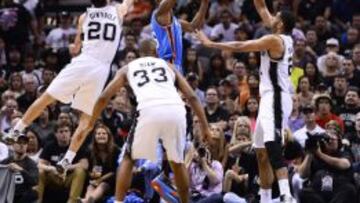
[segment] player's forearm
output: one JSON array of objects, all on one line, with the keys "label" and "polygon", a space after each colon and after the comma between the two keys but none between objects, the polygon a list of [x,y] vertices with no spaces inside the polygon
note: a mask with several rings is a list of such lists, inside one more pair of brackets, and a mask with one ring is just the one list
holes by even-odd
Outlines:
[{"label": "player's forearm", "polygon": [[176,0],[162,0],[160,4],[156,14],[158,17],[171,11],[176,4]]},{"label": "player's forearm", "polygon": [[243,42],[237,42],[234,41],[230,42],[224,42],[222,43],[212,42],[207,45],[208,47],[213,48],[229,51],[234,52],[239,52],[243,51],[242,48]]},{"label": "player's forearm", "polygon": [[192,21],[191,24],[193,28],[194,29],[198,29],[202,28],[205,22],[206,15],[208,8],[209,4],[209,0],[202,0],[201,3],[199,10]]},{"label": "player's forearm", "polygon": [[200,125],[201,130],[207,129],[208,125],[207,119],[203,108],[201,105],[201,104],[196,96],[197,95],[193,95],[193,96],[187,98],[190,105],[195,113],[199,119]]},{"label": "player's forearm", "polygon": [[265,0],[254,0],[255,7],[262,20],[265,24],[265,26],[269,27],[271,26],[271,22],[273,17],[270,13],[266,5]]}]

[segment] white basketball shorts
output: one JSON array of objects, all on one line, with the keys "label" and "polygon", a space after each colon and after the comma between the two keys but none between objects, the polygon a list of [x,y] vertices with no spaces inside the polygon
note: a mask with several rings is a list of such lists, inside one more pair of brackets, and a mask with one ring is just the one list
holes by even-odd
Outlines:
[{"label": "white basketball shorts", "polygon": [[72,60],[57,76],[52,82],[49,86],[46,91],[49,94],[57,100],[66,103],[71,103],[71,107],[79,110],[89,115],[92,115],[93,108],[97,100],[104,88],[106,82],[108,78],[110,71],[110,65],[112,64],[102,62],[98,60],[84,55],[80,55]]},{"label": "white basketball shorts", "polygon": [[123,150],[127,150],[126,152],[131,155],[132,160],[141,159],[146,159],[155,162],[159,159],[157,151],[159,141],[161,140],[162,144],[166,151],[167,159],[176,163],[183,163],[184,159],[186,140],[186,111],[183,105],[159,105],[144,108],[140,110],[138,117],[133,126]]},{"label": "white basketball shorts", "polygon": [[261,96],[258,114],[257,118],[256,125],[253,137],[254,147],[257,148],[264,148],[266,142],[273,141],[278,141],[283,142],[283,137],[284,131],[288,126],[288,119],[291,113],[292,109],[292,101],[291,94],[281,92],[277,94],[273,92],[268,92]]}]

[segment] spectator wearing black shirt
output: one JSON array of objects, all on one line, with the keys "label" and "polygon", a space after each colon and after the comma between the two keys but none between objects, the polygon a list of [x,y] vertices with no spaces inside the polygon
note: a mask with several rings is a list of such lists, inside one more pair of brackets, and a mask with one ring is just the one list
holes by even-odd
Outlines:
[{"label": "spectator wearing black shirt", "polygon": [[24,68],[21,63],[21,53],[19,49],[15,47],[11,47],[8,52],[8,62],[6,66],[4,66],[4,70],[6,71],[6,78],[9,78],[10,75],[16,72],[20,72],[20,71],[24,70]]},{"label": "spectator wearing black shirt", "polygon": [[349,84],[349,86],[354,86],[360,88],[360,71],[356,69],[355,68],[354,63],[351,58],[344,58],[346,59],[342,60],[342,65],[344,73],[346,77],[347,81]]},{"label": "spectator wearing black shirt", "polygon": [[[57,162],[62,159],[66,152],[69,146],[72,132],[72,126],[68,123],[60,123],[56,126],[55,133],[56,141],[48,143],[44,148],[40,156],[39,166],[39,177],[38,190],[39,202],[43,202],[45,188],[70,189],[70,191],[68,199],[68,203],[75,203],[80,196],[82,192],[84,186],[86,175],[86,171],[89,165],[86,152],[84,149],[80,149],[72,164],[68,168],[68,172],[64,175],[58,173],[55,167]],[[53,199],[51,202],[55,200]]]},{"label": "spectator wearing black shirt", "polygon": [[345,130],[345,134],[350,133],[352,134],[355,133],[355,118],[357,113],[360,112],[360,104],[359,93],[359,89],[355,87],[349,87],[346,93],[345,98],[345,102],[343,108],[341,108],[339,112],[339,116],[344,122]]},{"label": "spectator wearing black shirt", "polygon": [[331,27],[327,22],[326,18],[324,16],[320,15],[318,15],[315,19],[315,29],[317,34],[318,40],[319,43],[324,44],[325,44],[326,40],[334,36],[335,31],[333,31]]},{"label": "spectator wearing black shirt", "polygon": [[334,109],[335,112],[340,111],[338,110],[344,106],[345,96],[347,92],[348,87],[348,83],[344,74],[341,73],[334,77],[333,91],[331,93],[332,100],[335,108]]},{"label": "spectator wearing black shirt", "polygon": [[357,202],[357,196],[355,186],[353,182],[353,174],[351,166],[351,155],[346,151],[341,151],[341,131],[338,125],[335,131],[331,126],[330,122],[337,125],[335,121],[330,121],[327,125],[326,130],[329,137],[328,141],[321,142],[320,147],[318,146],[307,149],[306,155],[302,163],[298,169],[299,173],[302,178],[309,178],[310,182],[310,186],[304,188],[300,194],[300,202],[315,202],[319,203],[332,202],[342,203],[353,202]]},{"label": "spectator wearing black shirt", "polygon": [[1,164],[6,164],[15,175],[15,194],[13,203],[17,203],[34,202],[37,198],[37,194],[32,188],[37,184],[38,180],[38,170],[37,165],[32,159],[28,157],[27,152],[28,141],[29,141],[28,137],[21,135],[15,141],[13,145],[14,155],[2,161]]},{"label": "spectator wearing black shirt", "polygon": [[209,123],[214,123],[222,121],[225,122],[228,120],[229,114],[227,111],[220,106],[219,95],[217,89],[214,87],[209,87],[206,92],[205,98],[206,100],[205,112],[207,119]]},{"label": "spectator wearing black shirt", "polygon": [[356,70],[360,71],[360,43],[356,45],[355,45],[354,49],[352,51],[352,59],[354,63],[355,67]]},{"label": "spectator wearing black shirt", "polygon": [[119,156],[120,150],[115,144],[109,128],[102,124],[100,124],[95,127],[94,133],[93,140],[91,144],[91,154],[89,162],[90,183],[88,187],[86,192],[85,197],[82,201],[85,203],[90,203],[99,201],[114,190],[115,182],[115,174],[118,156]]},{"label": "spectator wearing black shirt", "polygon": [[114,107],[113,102],[109,102],[106,107],[101,116],[102,120],[106,126],[108,126],[111,131],[112,135],[117,135],[119,130],[122,126],[122,124],[126,119],[127,121],[127,114],[123,112],[117,111]]}]

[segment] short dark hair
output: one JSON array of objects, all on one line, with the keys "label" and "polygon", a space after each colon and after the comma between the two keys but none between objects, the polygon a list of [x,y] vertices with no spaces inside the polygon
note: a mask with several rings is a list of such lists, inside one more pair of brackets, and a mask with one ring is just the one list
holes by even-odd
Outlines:
[{"label": "short dark hair", "polygon": [[107,1],[105,0],[91,0],[91,3],[96,7],[103,7],[107,5]]},{"label": "short dark hair", "polygon": [[346,92],[346,94],[349,92],[356,92],[358,96],[360,96],[360,92],[358,87],[354,86],[349,86]]},{"label": "short dark hair", "polygon": [[280,17],[282,21],[284,26],[284,32],[287,34],[291,34],[294,27],[295,27],[296,19],[293,13],[287,10],[283,10],[282,12],[281,10]]},{"label": "short dark hair", "polygon": [[60,129],[67,127],[68,127],[71,133],[73,132],[73,128],[71,123],[69,122],[63,121],[61,122],[57,122],[54,129],[55,131],[55,133]]}]

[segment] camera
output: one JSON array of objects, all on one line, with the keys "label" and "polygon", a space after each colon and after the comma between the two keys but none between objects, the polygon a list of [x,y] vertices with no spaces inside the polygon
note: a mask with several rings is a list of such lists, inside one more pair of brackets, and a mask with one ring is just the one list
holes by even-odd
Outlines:
[{"label": "camera", "polygon": [[319,146],[320,145],[324,143],[328,143],[330,140],[330,136],[325,133],[321,133],[311,134],[308,132],[306,133],[308,138],[305,142],[305,150],[310,151],[316,150]]},{"label": "camera", "polygon": [[197,151],[200,158],[204,158],[206,155],[206,148],[203,146],[199,146],[201,147],[197,148]]}]

